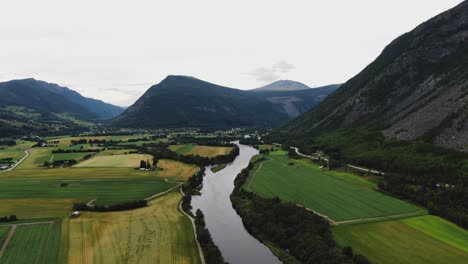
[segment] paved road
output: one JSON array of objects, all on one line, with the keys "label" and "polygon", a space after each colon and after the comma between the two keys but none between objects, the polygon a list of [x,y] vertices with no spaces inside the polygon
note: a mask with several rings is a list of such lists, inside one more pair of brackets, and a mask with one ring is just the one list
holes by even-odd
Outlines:
[{"label": "paved road", "polygon": [[0,171],[0,173],[4,173],[12,170],[15,168],[29,156],[29,152],[28,152],[30,149],[24,151],[25,155],[26,156],[22,156],[24,157],[22,158],[10,168],[5,170]]}]

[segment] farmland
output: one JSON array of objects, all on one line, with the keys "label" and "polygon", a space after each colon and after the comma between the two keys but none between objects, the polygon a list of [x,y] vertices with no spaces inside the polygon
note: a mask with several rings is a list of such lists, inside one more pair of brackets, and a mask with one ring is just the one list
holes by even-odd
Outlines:
[{"label": "farmland", "polygon": [[[414,228],[410,225],[419,223],[420,221],[428,216],[412,218],[401,220],[343,226],[339,226],[332,229],[334,237],[340,246],[352,246],[354,251],[363,254],[368,257],[372,263],[392,264],[407,263],[422,264],[455,263],[465,263],[468,258],[468,252],[447,243],[449,241],[453,241],[461,247],[466,248],[468,240],[459,240],[468,235],[466,231],[450,227],[444,235],[444,240],[438,239],[436,235],[427,234],[433,232],[429,225],[420,228],[428,231],[422,231]],[[444,225],[446,229],[445,220],[440,219],[441,223],[434,224],[439,227]],[[433,223],[440,220],[429,219]],[[463,234],[456,234],[461,231]]]},{"label": "farmland", "polygon": [[153,157],[149,155],[141,154],[129,154],[125,155],[117,155],[99,156],[95,156],[76,165],[74,167],[80,168],[81,167],[111,167],[115,168],[122,167],[139,168],[141,160],[148,160],[152,161]]},{"label": "farmland", "polygon": [[13,235],[9,241],[0,259],[0,263],[57,263],[58,257],[61,227],[60,222],[50,221],[51,222],[37,223],[24,223],[9,227],[14,229]]},{"label": "farmland", "polygon": [[170,145],[169,149],[178,153],[178,154],[185,155],[192,155],[196,156],[197,155],[203,157],[213,157],[221,155],[225,155],[229,154],[232,149],[231,147],[208,146],[199,146],[192,144],[185,144],[183,145]]},{"label": "farmland", "polygon": [[65,247],[61,262],[76,263],[200,263],[197,249],[190,221],[177,209],[182,195],[178,192],[174,192],[150,202],[147,207],[131,211],[108,213],[84,213],[80,218],[64,220],[63,232],[67,234],[62,237],[62,243]]},{"label": "farmland", "polygon": [[317,166],[305,160],[290,160],[284,155],[268,155],[266,161],[257,164],[246,182],[244,188],[266,197],[278,197],[283,200],[295,203],[314,210],[328,217],[333,221],[337,222],[353,220],[359,221],[369,218],[383,217],[407,214],[418,214],[419,208],[402,201],[385,195],[375,191],[375,184],[365,181],[358,177],[346,173],[322,171]]},{"label": "farmland", "polygon": [[[60,199],[73,199],[78,201],[96,199],[95,204],[113,204],[117,203],[143,199],[166,190],[174,186],[174,183],[167,182],[158,178],[152,179],[119,179],[69,180],[65,181],[57,180],[26,181],[22,180],[12,180],[0,182],[0,199],[38,198],[39,199],[51,198]],[[69,186],[61,186],[61,183],[67,183]]]},{"label": "farmland", "polygon": [[417,217],[400,220],[407,225],[412,227],[434,238],[444,242],[452,246],[462,250],[468,253],[468,231],[467,231],[448,221],[438,217],[429,215]]},{"label": "farmland", "polygon": [[0,199],[0,216],[12,215],[16,215],[19,219],[50,218],[60,218],[68,216],[70,211],[71,212],[74,199],[43,198],[43,199],[35,198],[21,198],[17,199]]}]

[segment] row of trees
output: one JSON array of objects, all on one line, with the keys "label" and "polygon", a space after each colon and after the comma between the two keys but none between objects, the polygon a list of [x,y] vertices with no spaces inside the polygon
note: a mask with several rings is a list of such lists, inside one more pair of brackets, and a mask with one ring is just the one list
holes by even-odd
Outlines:
[{"label": "row of trees", "polygon": [[0,217],[0,222],[13,222],[18,220],[17,216],[15,215],[10,215],[8,216]]},{"label": "row of trees", "polygon": [[73,210],[78,211],[86,211],[101,212],[120,211],[129,210],[133,209],[140,208],[147,206],[147,201],[145,200],[136,200],[138,201],[134,201],[116,204],[110,205],[88,205],[85,203],[74,203],[73,206]]},{"label": "row of trees", "polygon": [[[71,160],[56,160],[52,162],[49,162],[47,161],[43,163],[43,167],[50,168],[50,167],[54,168],[61,167],[69,167],[73,166],[77,164],[77,161],[73,159],[69,159]],[[90,158],[91,156],[92,155],[88,155],[90,156],[86,158]]]},{"label": "row of trees", "polygon": [[[317,263],[344,264],[348,263],[365,264],[370,263],[364,256],[349,254],[349,250],[341,252],[337,247],[332,237],[329,224],[323,218],[293,204],[282,202],[279,198],[272,199],[268,199],[258,196],[253,193],[244,191],[242,187],[254,166],[251,162],[248,167],[241,172],[237,177],[235,181],[235,189],[231,196],[231,200],[236,211],[242,218],[244,225],[250,234],[262,241],[271,241],[294,257],[299,261],[303,263]],[[262,162],[261,158],[255,162]]]},{"label": "row of trees", "polygon": [[182,188],[184,195],[181,206],[184,211],[188,214],[195,218],[195,223],[197,238],[203,251],[206,263],[221,264],[225,263],[221,253],[219,249],[213,241],[210,233],[206,226],[203,213],[199,210],[197,210],[195,215],[192,214],[191,209],[192,209],[191,204],[192,195],[197,195],[202,186],[203,180],[205,173],[205,168],[194,174]]},{"label": "row of trees", "polygon": [[56,150],[52,150],[53,155],[54,154],[63,153],[81,153],[94,152],[96,153],[102,151],[101,149],[58,149]]}]

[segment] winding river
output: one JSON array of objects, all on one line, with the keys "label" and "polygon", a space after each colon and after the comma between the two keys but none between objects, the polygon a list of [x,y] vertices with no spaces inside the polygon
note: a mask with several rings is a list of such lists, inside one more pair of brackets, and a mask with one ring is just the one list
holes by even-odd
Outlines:
[{"label": "winding river", "polygon": [[206,225],[212,235],[214,243],[219,247],[225,260],[231,264],[242,263],[257,263],[261,264],[266,263],[281,263],[266,246],[250,235],[245,229],[240,217],[233,208],[229,197],[234,188],[234,180],[240,171],[248,166],[249,161],[254,155],[259,154],[257,150],[249,146],[241,145],[237,142],[235,142],[239,147],[240,152],[236,159],[222,170],[216,173],[211,172],[208,166],[206,170],[206,175],[203,182],[202,196],[192,196],[192,201],[193,213],[199,208],[204,213]]}]

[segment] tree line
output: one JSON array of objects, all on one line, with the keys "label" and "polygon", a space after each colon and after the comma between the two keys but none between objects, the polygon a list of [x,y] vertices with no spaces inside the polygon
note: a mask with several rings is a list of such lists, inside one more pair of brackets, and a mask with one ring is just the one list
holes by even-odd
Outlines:
[{"label": "tree line", "polygon": [[88,205],[85,203],[74,203],[73,206],[73,210],[76,211],[82,211],[103,212],[119,211],[130,210],[140,208],[147,206],[148,201],[144,200],[136,200],[138,201],[134,201],[116,204],[110,205]]},{"label": "tree line", "polygon": [[184,195],[182,199],[182,203],[181,207],[185,212],[195,218],[195,224],[197,236],[197,240],[198,240],[202,249],[206,263],[221,264],[225,263],[224,259],[219,249],[213,241],[210,233],[206,226],[203,213],[199,210],[197,210],[195,215],[191,212],[192,208],[191,203],[192,195],[198,195],[203,183],[203,178],[205,174],[205,168],[194,174],[182,188]]},{"label": "tree line", "polygon": [[8,216],[0,217],[0,222],[13,222],[18,220],[17,216],[15,215],[10,215]]}]

